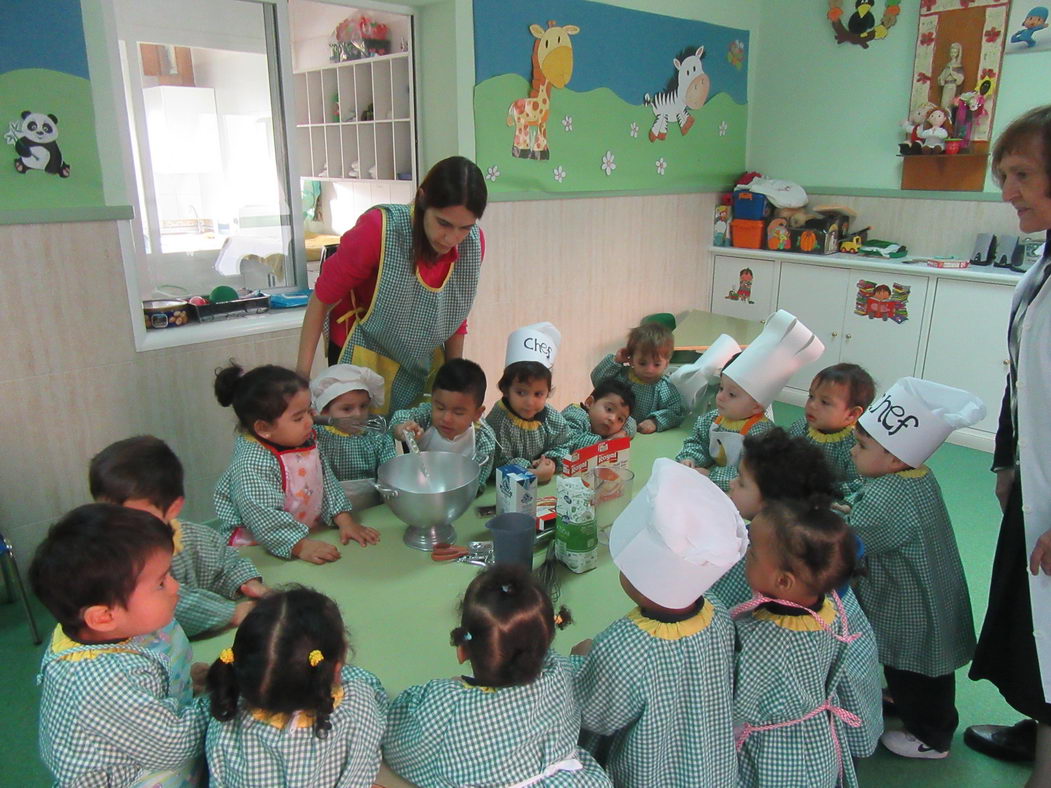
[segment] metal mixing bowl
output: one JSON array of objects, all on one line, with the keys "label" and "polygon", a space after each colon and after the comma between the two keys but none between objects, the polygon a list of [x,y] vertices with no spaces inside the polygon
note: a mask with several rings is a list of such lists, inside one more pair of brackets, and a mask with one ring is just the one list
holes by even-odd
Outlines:
[{"label": "metal mixing bowl", "polygon": [[455,532],[451,523],[469,507],[476,495],[479,466],[475,459],[449,452],[424,451],[397,456],[379,467],[376,486],[396,516],[408,525],[404,538],[405,543],[411,547],[429,551],[439,542],[453,543],[455,539]]}]

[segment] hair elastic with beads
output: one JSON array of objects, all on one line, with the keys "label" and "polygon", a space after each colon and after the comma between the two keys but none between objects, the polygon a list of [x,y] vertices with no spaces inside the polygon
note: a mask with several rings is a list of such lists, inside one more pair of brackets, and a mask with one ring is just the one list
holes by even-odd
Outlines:
[{"label": "hair elastic with beads", "polygon": [[319,664],[324,660],[324,656],[320,650],[315,649],[308,653],[308,660],[311,667],[315,667]]},{"label": "hair elastic with beads", "polygon": [[218,659],[221,663],[229,665],[234,663],[234,656],[232,648],[227,647],[220,651]]},{"label": "hair elastic with beads", "polygon": [[463,642],[471,641],[473,638],[471,633],[469,632],[465,632],[462,637]]}]

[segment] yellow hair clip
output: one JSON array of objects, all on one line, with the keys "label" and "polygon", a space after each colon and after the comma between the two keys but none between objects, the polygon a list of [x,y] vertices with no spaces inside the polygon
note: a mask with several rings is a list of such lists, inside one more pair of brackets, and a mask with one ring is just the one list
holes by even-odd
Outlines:
[{"label": "yellow hair clip", "polygon": [[308,655],[308,660],[311,667],[315,667],[324,660],[324,656],[320,650],[315,649],[311,651]]},{"label": "yellow hair clip", "polygon": [[219,654],[219,660],[224,664],[228,665],[234,663],[234,655],[232,649],[228,647],[223,649]]},{"label": "yellow hair clip", "polygon": [[557,626],[561,626],[564,621],[562,615],[556,614],[554,618],[554,624]]}]

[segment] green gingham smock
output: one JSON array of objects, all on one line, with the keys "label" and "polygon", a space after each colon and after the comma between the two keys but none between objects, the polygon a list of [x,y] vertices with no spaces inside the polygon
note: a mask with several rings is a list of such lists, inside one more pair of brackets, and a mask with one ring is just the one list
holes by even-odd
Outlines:
[{"label": "green gingham smock", "polygon": [[350,435],[330,426],[316,428],[317,444],[320,452],[327,462],[337,480],[341,481],[376,478],[379,465],[395,457],[395,448],[391,435],[384,433],[366,432],[360,435]]},{"label": "green gingham smock", "polygon": [[733,668],[734,626],[723,605],[706,599],[700,610],[690,618],[677,622],[663,623],[647,616],[638,607],[596,636],[587,657],[572,657],[581,709],[581,727],[586,731],[613,736],[606,768],[615,785],[640,788],[665,787],[734,786],[737,766],[733,727]]},{"label": "green gingham smock", "polygon": [[866,480],[861,490],[849,499],[852,509],[847,518],[865,544],[868,575],[855,581],[855,592],[877,635],[881,664],[934,677],[948,674],[971,661],[976,644],[967,584],[951,522],[936,478],[927,466]]},{"label": "green gingham smock", "polygon": [[803,437],[822,451],[830,468],[833,472],[839,485],[840,493],[844,497],[860,489],[862,482],[851,456],[851,450],[856,442],[852,425],[834,433],[823,433],[809,426],[805,418],[796,421],[786,430],[791,437]]},{"label": "green gingham smock", "polygon": [[[795,615],[776,612],[763,606],[736,618],[737,649],[735,663],[734,724],[768,725],[799,719],[831,699],[831,703],[859,716],[870,710],[850,707],[850,698],[839,693],[845,667],[842,651],[843,645],[807,614]],[[832,717],[842,749],[842,758],[838,760],[830,727],[830,715],[826,710],[809,719],[779,729],[752,732],[738,752],[740,786],[808,788],[832,788],[840,783],[840,763],[843,771],[843,786],[858,786],[844,723]],[[839,624],[833,601],[825,599],[817,614],[835,630]]]},{"label": "green gingham smock", "polygon": [[[42,686],[39,728],[41,757],[59,784],[82,786],[131,786],[144,777],[171,770],[176,773],[148,785],[191,786],[203,768],[201,761],[207,706],[201,699],[193,699],[189,683],[189,646],[181,629],[175,621],[163,630],[115,643],[86,645],[71,640],[57,625],[43,659],[37,680]],[[167,651],[182,655],[185,665],[172,665]]]},{"label": "green gingham smock", "polygon": [[[484,420],[474,422],[475,450],[475,458],[479,460],[485,459],[485,463],[480,463],[477,494],[482,494],[493,472],[497,451],[493,428]],[[432,416],[432,404],[427,401],[413,408],[399,410],[392,415],[390,420],[391,428],[410,420],[416,422],[424,431],[433,425]]]},{"label": "green gingham smock", "polygon": [[577,747],[581,715],[574,695],[573,676],[567,659],[549,651],[539,677],[530,684],[499,688],[474,686],[461,679],[438,679],[406,689],[391,704],[383,747],[384,758],[395,774],[421,788],[502,788],[535,777],[552,764],[571,757],[579,758],[585,769],[575,772],[559,772],[537,783],[544,788],[611,786],[610,780],[587,752]]},{"label": "green gingham smock", "polygon": [[[426,285],[418,275],[412,253],[412,212],[407,205],[378,205],[383,218],[381,252],[374,295],[367,311],[354,322],[340,356],[339,362],[365,366],[379,373],[387,383],[386,413],[410,407],[418,401],[426,389],[429,377],[444,361],[444,344],[460,327],[470,312],[476,293],[482,257],[479,227],[475,225],[458,247],[458,256],[440,290]],[[369,362],[376,360],[355,355],[355,347],[380,356],[380,365]],[[398,365],[392,379],[383,359],[389,359]]]},{"label": "green gingham smock", "polygon": [[[570,434],[570,443],[571,451],[576,451],[608,439],[598,435],[592,431],[589,412],[583,408],[583,404],[570,404],[562,410],[561,415],[565,418]],[[629,415],[624,426],[624,431],[629,439],[634,437],[637,432],[637,424],[634,418]]]},{"label": "green gingham smock", "polygon": [[511,463],[528,469],[532,462],[545,455],[556,462],[556,467],[571,451],[570,446],[571,434],[565,418],[549,404],[534,419],[526,420],[514,414],[502,399],[487,413],[486,420],[493,430],[496,443],[496,453],[495,468]]},{"label": "green gingham smock", "polygon": [[206,631],[228,626],[234,614],[236,603],[232,600],[240,595],[240,586],[252,579],[260,578],[261,574],[254,564],[231,547],[219,532],[207,526],[173,519],[170,524],[173,530],[175,547],[170,572],[180,585],[175,617],[188,635],[192,637]]},{"label": "green gingham smock", "polygon": [[[309,529],[286,511],[281,467],[274,455],[253,438],[238,434],[231,463],[218,481],[214,495],[214,503],[217,514],[222,521],[222,533],[228,538],[238,526],[243,526],[250,531],[255,540],[269,552],[281,558],[292,558],[291,550],[299,541],[309,536]],[[334,516],[351,508],[342,487],[329,467],[323,455],[318,452],[323,471],[324,497],[322,518],[329,523]]]},{"label": "green gingham smock", "polygon": [[[841,599],[851,633],[859,633],[860,637],[848,644],[842,645],[843,671],[838,690],[843,707],[856,711],[863,724],[857,728],[845,726],[841,729],[841,741],[853,757],[867,757],[873,753],[884,730],[882,706],[882,677],[875,634],[854,593],[848,587]],[[745,559],[741,559],[709,589],[708,596],[718,598],[729,610],[751,599],[753,593],[745,577]]]},{"label": "green gingham smock", "polygon": [[372,673],[356,667],[344,666],[340,678],[340,686],[334,693],[336,705],[329,719],[332,727],[320,738],[315,734],[312,714],[272,714],[249,708],[243,699],[237,715],[226,723],[211,718],[207,726],[206,751],[212,788],[371,788],[380,769],[380,744],[386,722],[386,694],[379,681]]},{"label": "green gingham smock", "polygon": [[[709,450],[710,436],[715,420],[720,414],[714,409],[698,417],[692,433],[684,442],[682,448],[675,459],[679,461],[687,458],[693,460],[698,467],[709,468],[709,479],[726,492],[729,488],[730,483],[738,474],[737,465],[718,465]],[[773,429],[774,423],[764,416],[752,426],[746,434],[752,436],[760,435]],[[714,432],[738,432],[744,427],[746,420],[739,421],[725,421],[721,424],[715,424]]]},{"label": "green gingham smock", "polygon": [[591,378],[593,385],[597,387],[604,380],[614,377],[628,384],[635,395],[635,405],[632,414],[637,423],[650,418],[655,422],[658,431],[663,431],[679,426],[686,416],[687,412],[678,391],[671,383],[667,374],[654,384],[645,383],[632,372],[629,366],[617,363],[611,353],[601,360],[592,371]]}]

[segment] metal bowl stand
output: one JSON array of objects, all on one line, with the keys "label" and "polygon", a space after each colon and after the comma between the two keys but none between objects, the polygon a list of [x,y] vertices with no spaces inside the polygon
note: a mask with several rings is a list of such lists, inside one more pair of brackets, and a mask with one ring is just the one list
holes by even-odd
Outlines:
[{"label": "metal bowl stand", "polygon": [[451,523],[441,525],[429,528],[411,525],[406,528],[403,538],[404,544],[411,548],[428,552],[432,551],[437,543],[454,544],[457,538],[455,530]]}]

